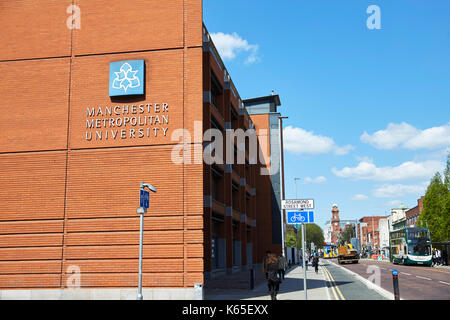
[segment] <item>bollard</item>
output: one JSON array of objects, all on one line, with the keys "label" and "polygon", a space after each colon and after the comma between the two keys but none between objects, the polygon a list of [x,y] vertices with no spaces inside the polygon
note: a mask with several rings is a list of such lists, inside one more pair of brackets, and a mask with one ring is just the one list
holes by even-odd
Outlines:
[{"label": "bollard", "polygon": [[400,300],[399,288],[398,281],[398,271],[394,269],[392,272],[393,277],[393,281],[394,295],[395,300]]},{"label": "bollard", "polygon": [[254,281],[255,283],[254,274],[254,270],[252,267],[250,270],[250,290],[253,290],[254,288]]}]

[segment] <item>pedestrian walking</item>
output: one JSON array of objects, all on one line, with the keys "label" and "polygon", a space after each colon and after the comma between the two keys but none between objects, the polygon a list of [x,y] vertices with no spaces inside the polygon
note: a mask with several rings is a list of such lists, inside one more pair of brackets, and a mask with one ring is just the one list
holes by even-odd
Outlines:
[{"label": "pedestrian walking", "polygon": [[441,252],[438,248],[437,251],[437,261],[438,265],[442,265],[441,254]]},{"label": "pedestrian walking", "polygon": [[271,254],[271,251],[269,250],[266,251],[266,256],[264,258],[262,266],[263,270],[264,275],[265,273],[265,278],[268,279],[268,275],[267,266],[268,261],[267,261]]},{"label": "pedestrian walking", "polygon": [[314,264],[316,275],[318,272],[319,260],[319,256],[317,253],[314,257]]},{"label": "pedestrian walking", "polygon": [[432,266],[435,266],[436,264],[436,248],[433,248],[432,255]]},{"label": "pedestrian walking", "polygon": [[268,282],[267,283],[269,291],[271,295],[271,299],[273,300],[277,300],[276,297],[278,293],[279,290],[280,280],[278,272],[279,268],[279,263],[278,259],[275,254],[270,254],[267,259],[267,273],[268,277],[267,278]]},{"label": "pedestrian walking", "polygon": [[283,281],[284,279],[285,273],[286,267],[287,269],[286,259],[283,255],[279,255],[278,259],[279,267],[278,271],[280,280]]},{"label": "pedestrian walking", "polygon": [[448,256],[447,249],[445,246],[442,252],[442,259],[443,265],[447,266],[448,264]]}]

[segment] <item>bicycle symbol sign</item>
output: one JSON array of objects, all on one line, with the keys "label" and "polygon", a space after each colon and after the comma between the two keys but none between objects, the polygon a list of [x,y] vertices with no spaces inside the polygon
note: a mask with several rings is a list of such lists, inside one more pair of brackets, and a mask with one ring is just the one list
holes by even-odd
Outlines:
[{"label": "bicycle symbol sign", "polygon": [[287,223],[290,224],[309,223],[313,223],[314,221],[314,212],[312,211],[297,211],[293,212],[288,212],[287,215]]}]

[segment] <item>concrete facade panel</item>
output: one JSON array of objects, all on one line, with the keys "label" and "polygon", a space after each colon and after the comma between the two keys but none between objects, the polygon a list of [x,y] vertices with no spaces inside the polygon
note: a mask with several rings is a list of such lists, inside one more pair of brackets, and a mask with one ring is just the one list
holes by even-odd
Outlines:
[{"label": "concrete facade panel", "polygon": [[[101,260],[71,260],[65,261],[63,270],[67,270],[71,266],[76,266],[80,268],[81,274],[86,273],[132,273],[137,271],[139,266],[138,259],[113,259],[115,260],[107,259],[108,260],[103,259]],[[168,272],[173,272],[177,273],[183,271],[183,259],[143,259],[143,273]],[[0,265],[0,272],[1,270],[1,263]]]},{"label": "concrete facade panel", "polygon": [[[137,287],[138,283],[138,273],[136,269],[136,273],[82,273],[80,281],[81,288],[104,287],[110,287],[108,288],[118,287],[122,288],[129,287]],[[143,287],[183,287],[183,273],[143,273],[142,282]],[[65,274],[63,278],[63,284],[66,284],[68,279],[72,275]]]},{"label": "concrete facade panel", "polygon": [[[9,152],[47,150],[67,149],[67,136],[70,59],[66,58],[59,59],[0,62],[0,97],[2,97],[0,104],[0,132],[0,153]],[[0,34],[4,34],[3,30]]]},{"label": "concrete facade panel", "polygon": [[[115,245],[105,246],[98,246],[70,246],[65,248],[64,255],[66,260],[75,259],[130,259],[132,258],[137,259],[139,256],[139,245],[127,245],[119,246]],[[143,247],[143,258],[183,258],[183,245],[147,245]]]},{"label": "concrete facade panel", "polygon": [[61,274],[61,261],[0,261],[0,274]]},{"label": "concrete facade panel", "polygon": [[62,247],[30,247],[28,248],[0,248],[0,261],[16,261],[45,260],[55,260],[62,259]]},{"label": "concrete facade panel", "polygon": [[172,165],[170,156],[171,148],[167,147],[147,148],[113,149],[89,151],[72,151],[69,157],[67,205],[67,213],[69,218],[91,218],[134,217],[138,216],[136,211],[139,206],[139,182],[147,182],[157,186],[157,193],[150,193],[150,206],[147,216],[165,216],[182,215],[183,205],[182,198],[176,195],[181,195],[183,191],[182,166]]},{"label": "concrete facade panel", "polygon": [[13,288],[58,288],[61,282],[61,278],[60,274],[22,274],[18,275],[0,275],[0,289]]},{"label": "concrete facade panel", "polygon": [[74,55],[151,50],[183,47],[183,32],[184,14],[183,9],[184,1],[170,0],[160,1],[156,0],[146,1],[137,0],[119,1],[99,0],[95,1],[87,0],[76,0],[75,4],[80,7],[82,17],[80,30],[74,30],[73,49]]},{"label": "concrete facade panel", "polygon": [[[49,152],[36,154],[32,153],[20,154],[8,154],[0,155],[0,186],[0,221],[38,220],[49,219],[62,219],[64,214],[65,178],[66,160],[66,156],[65,152]],[[46,233],[46,228],[40,230]]]},{"label": "concrete facade panel", "polygon": [[0,234],[28,234],[51,233],[63,233],[63,220],[45,220],[43,221],[18,221],[8,222],[0,221]]},{"label": "concrete facade panel", "polygon": [[66,22],[70,15],[66,13],[67,8],[72,4],[72,0],[42,0],[38,1],[30,0],[22,0],[18,6],[17,1],[2,1],[0,5],[1,16],[0,23],[0,43],[2,44],[0,48],[0,60],[9,60],[53,57],[70,56],[71,48],[71,30],[67,27]]}]

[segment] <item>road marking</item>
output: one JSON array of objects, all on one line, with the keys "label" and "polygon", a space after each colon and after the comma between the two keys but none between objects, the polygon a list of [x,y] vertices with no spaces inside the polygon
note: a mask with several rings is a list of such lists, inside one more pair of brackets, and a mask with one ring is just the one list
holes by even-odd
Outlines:
[{"label": "road marking", "polygon": [[431,281],[432,279],[424,277],[418,276],[415,277],[422,279],[429,280]]},{"label": "road marking", "polygon": [[399,272],[402,274],[410,276],[411,274],[403,272]]},{"label": "road marking", "polygon": [[334,279],[332,277],[330,272],[326,269],[326,272],[330,281],[330,284],[334,294],[336,300],[343,300],[341,299],[342,295],[337,291],[339,290],[336,285]]},{"label": "road marking", "polygon": [[[332,287],[333,288],[334,286],[334,288],[340,297],[341,300],[346,300],[340,290],[336,284],[334,279],[331,274],[327,269],[328,268],[324,268],[324,269],[328,275],[331,281]],[[339,300],[338,298],[337,300]]]},{"label": "road marking", "polygon": [[448,285],[450,285],[450,283],[449,283],[442,281],[438,281],[441,283]]},{"label": "road marking", "polygon": [[327,282],[329,282],[331,290],[334,296],[335,300],[339,300],[339,299],[336,293],[330,278],[329,278],[328,274],[325,270],[325,267],[323,267],[325,276],[326,276]]}]

